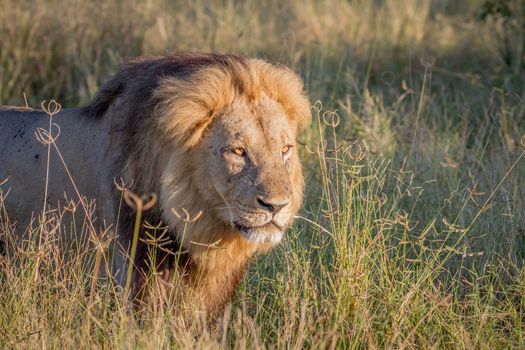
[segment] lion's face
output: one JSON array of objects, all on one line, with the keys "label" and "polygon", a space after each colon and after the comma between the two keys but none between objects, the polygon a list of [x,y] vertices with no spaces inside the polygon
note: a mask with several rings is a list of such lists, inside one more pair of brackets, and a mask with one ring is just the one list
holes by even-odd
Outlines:
[{"label": "lion's face", "polygon": [[[235,56],[218,58],[203,56],[190,65],[191,69],[183,78],[174,76],[161,79],[154,95],[156,122],[162,136],[156,140],[159,147],[146,153],[152,157],[152,167],[160,173],[160,200],[163,218],[177,233],[179,242],[195,256],[220,242],[223,246],[232,241],[245,246],[246,254],[255,251],[263,251],[279,242],[301,204],[304,186],[304,181],[295,145],[296,132],[303,129],[311,119],[310,105],[300,78],[289,69],[256,59],[243,59]],[[193,221],[171,213],[174,209],[192,214],[203,213],[199,220]],[[212,60],[198,68],[198,63],[206,59]],[[149,157],[135,162],[142,166]],[[247,244],[246,240],[257,244]]]},{"label": "lion's face", "polygon": [[257,101],[249,102],[244,99],[238,99],[213,121],[203,136],[199,152],[201,158],[198,164],[204,164],[207,181],[200,193],[212,206],[219,220],[227,223],[238,230],[241,235],[248,240],[257,243],[277,244],[281,239],[285,230],[290,224],[300,204],[302,193],[302,186],[293,185],[294,177],[301,176],[295,146],[295,133],[280,104],[269,98],[264,96]]}]

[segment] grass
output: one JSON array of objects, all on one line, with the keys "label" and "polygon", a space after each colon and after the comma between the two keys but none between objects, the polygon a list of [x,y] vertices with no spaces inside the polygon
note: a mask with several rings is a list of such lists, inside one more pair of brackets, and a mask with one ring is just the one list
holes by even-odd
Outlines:
[{"label": "grass", "polygon": [[[36,229],[32,234],[48,237],[41,252],[29,246],[15,256],[0,260],[0,348],[106,347],[175,348],[257,347],[291,348],[524,348],[525,334],[525,90],[523,46],[525,42],[523,0],[500,2],[512,7],[510,14],[483,16],[487,1],[384,0],[380,1],[225,1],[211,4],[205,1],[109,1],[93,4],[83,1],[3,1],[0,19],[0,104],[24,105],[24,92],[30,105],[38,106],[41,100],[54,98],[70,108],[85,103],[125,57],[188,49],[238,53],[266,58],[292,66],[303,76],[314,105],[314,124],[299,137],[308,186],[304,208],[280,248],[256,260],[220,321],[210,326],[197,317],[188,325],[162,311],[138,320],[128,313],[129,306],[111,286],[100,282],[90,289],[93,274],[75,260],[67,264],[55,248],[54,234]],[[12,219],[1,210],[0,236],[10,236]],[[41,261],[39,279],[34,280],[36,261]]]}]

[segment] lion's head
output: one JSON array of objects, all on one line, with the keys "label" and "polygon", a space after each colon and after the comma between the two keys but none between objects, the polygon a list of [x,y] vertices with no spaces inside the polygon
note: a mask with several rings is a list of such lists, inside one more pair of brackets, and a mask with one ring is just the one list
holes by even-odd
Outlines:
[{"label": "lion's head", "polygon": [[[160,193],[161,218],[173,228],[184,248],[195,252],[205,244],[243,239],[253,245],[272,246],[279,242],[301,204],[304,185],[296,144],[296,134],[311,120],[310,106],[299,77],[289,69],[259,60],[230,55],[187,54],[148,59],[129,64],[108,83],[91,105],[89,112],[100,115],[113,103],[115,112],[122,115],[126,123],[134,123],[132,130],[143,130],[140,135],[132,134],[125,143],[130,157],[123,162],[124,174],[138,183],[135,190],[144,193],[152,191]],[[198,221],[189,223],[173,213],[173,208],[179,213],[186,209],[192,216],[201,211],[203,215]],[[130,101],[142,101],[134,106]]]},{"label": "lion's head", "polygon": [[[215,310],[229,298],[251,257],[274,246],[280,241],[302,202],[304,181],[297,153],[296,135],[311,119],[310,105],[299,77],[288,68],[257,59],[249,59],[233,55],[181,53],[175,55],[137,59],[123,66],[88,105],[81,110],[83,114],[107,124],[111,138],[110,148],[122,156],[115,163],[112,173],[134,184],[131,190],[139,194],[154,192],[159,195],[159,205],[145,212],[143,217],[146,222],[156,225],[161,221],[169,227],[168,246],[151,248],[146,241],[139,249],[142,255],[134,266],[145,277],[152,264],[147,252],[154,251],[156,268],[168,282],[173,271],[182,272],[184,278],[179,285],[188,290],[182,294],[209,310]],[[130,244],[134,212],[124,207],[118,238],[126,257]],[[125,259],[120,259],[115,269],[125,269]]]},{"label": "lion's head", "polygon": [[[165,212],[186,205],[194,210],[203,210],[206,224],[223,234],[239,234],[250,242],[273,245],[279,242],[301,204],[304,184],[296,147],[296,133],[310,120],[310,109],[300,79],[288,69],[272,65],[262,60],[229,57],[227,61],[206,66],[184,77],[168,77],[162,81],[154,94],[161,102],[157,110],[159,117],[159,126],[168,140],[172,140],[173,150],[162,172],[161,201]],[[206,232],[207,238],[201,234],[207,229],[198,225],[184,241],[186,246],[190,240],[209,243],[214,240],[228,238]],[[166,219],[181,230],[182,222],[172,215]],[[195,191],[187,191],[193,185]],[[190,196],[193,204],[188,202]]]}]

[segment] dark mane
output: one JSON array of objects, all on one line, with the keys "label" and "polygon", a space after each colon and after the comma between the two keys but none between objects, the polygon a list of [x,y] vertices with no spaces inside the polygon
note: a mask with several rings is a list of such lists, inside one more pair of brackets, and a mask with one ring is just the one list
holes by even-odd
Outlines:
[{"label": "dark mane", "polygon": [[[231,66],[232,62],[244,64],[246,59],[240,56],[232,55],[211,54],[191,52],[183,52],[165,56],[145,57],[134,59],[122,65],[113,78],[103,85],[99,91],[91,101],[85,106],[82,109],[83,114],[95,118],[101,118],[117,97],[127,97],[127,102],[132,101],[138,104],[142,104],[150,99],[153,92],[158,86],[159,78],[174,76],[183,77],[191,74],[206,66],[217,65],[226,67]],[[137,111],[138,106],[130,106],[130,112]],[[134,113],[130,113],[127,118],[133,118]]]},{"label": "dark mane", "polygon": [[[245,58],[234,55],[225,55],[185,52],[166,56],[139,58],[123,64],[117,72],[108,82],[104,84],[94,98],[85,106],[81,108],[81,114],[96,121],[101,120],[112,105],[116,107],[112,114],[116,118],[115,123],[116,131],[123,133],[123,151],[119,160],[114,166],[113,173],[115,178],[122,177],[125,164],[131,160],[135,167],[155,167],[155,162],[143,147],[143,135],[156,129],[153,125],[155,121],[152,115],[158,102],[154,99],[153,94],[161,79],[172,76],[183,78],[207,66],[213,65],[227,67],[231,67],[232,63],[245,64]],[[156,250],[157,262],[157,269],[162,270],[173,266],[176,260],[181,270],[190,269],[192,264],[190,257],[186,254],[178,256],[177,252],[182,250],[174,232],[170,232],[171,243],[162,250],[155,249],[139,240],[138,254],[136,264],[137,279],[143,279],[150,267],[149,254],[151,249]],[[123,205],[119,222],[119,234],[125,241],[130,239],[133,231],[134,218],[136,214],[132,208]],[[133,178],[134,186],[130,189],[139,195],[143,195],[152,192],[158,192],[158,185],[150,183],[151,179]],[[143,213],[143,221],[156,225],[162,223],[162,213],[158,204],[151,209]],[[115,187],[114,197],[117,202],[121,195]],[[135,176],[140,176],[138,171]]]},{"label": "dark mane", "polygon": [[[143,213],[142,218],[144,222],[165,227],[172,214],[167,206],[175,206],[197,211],[205,205],[196,185],[199,179],[192,177],[191,167],[199,141],[206,129],[220,113],[240,96],[250,102],[267,96],[280,104],[291,128],[299,131],[311,118],[310,105],[300,78],[288,68],[271,64],[261,59],[250,59],[234,55],[207,54],[186,52],[172,55],[137,59],[123,65],[118,71],[100,90],[91,102],[81,109],[81,116],[95,123],[109,124],[109,130],[105,129],[111,136],[111,146],[118,150],[118,158],[112,165],[112,178],[123,178],[126,184],[134,183],[129,190],[140,196],[147,195],[153,192],[161,195],[162,180],[168,161],[177,158],[177,167],[170,163],[172,174],[188,193],[173,191],[162,204],[158,203]],[[198,264],[190,252],[191,245],[183,249],[180,235],[176,231],[179,226],[170,221],[169,233],[170,243],[162,249],[140,240],[137,258],[134,263],[137,281],[144,279],[152,268],[168,271],[175,268],[184,275],[192,276]],[[119,218],[119,241],[128,249],[133,235],[135,212],[132,208],[122,205]],[[229,286],[227,291],[221,290],[219,294],[225,296],[232,292],[246,260],[240,263],[225,278]],[[230,235],[232,227],[220,228],[227,231],[216,233],[226,235],[232,245],[245,243],[240,236]],[[212,214],[203,219],[213,227],[218,226]],[[302,196],[302,184],[296,187],[298,204]],[[122,196],[115,186],[114,192],[115,204]],[[302,179],[299,164],[293,176]],[[203,232],[200,226],[191,233],[197,235]],[[151,256],[155,257],[154,267],[149,260]],[[209,232],[210,240],[216,232]]]}]

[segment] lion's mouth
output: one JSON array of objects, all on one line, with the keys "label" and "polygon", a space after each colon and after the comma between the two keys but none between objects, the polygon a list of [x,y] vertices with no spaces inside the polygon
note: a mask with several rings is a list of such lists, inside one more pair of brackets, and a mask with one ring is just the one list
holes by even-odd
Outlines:
[{"label": "lion's mouth", "polygon": [[275,244],[279,243],[284,233],[284,228],[279,226],[272,221],[267,223],[259,226],[247,226],[243,224],[236,222],[233,223],[235,227],[245,239],[255,243],[266,243]]}]

